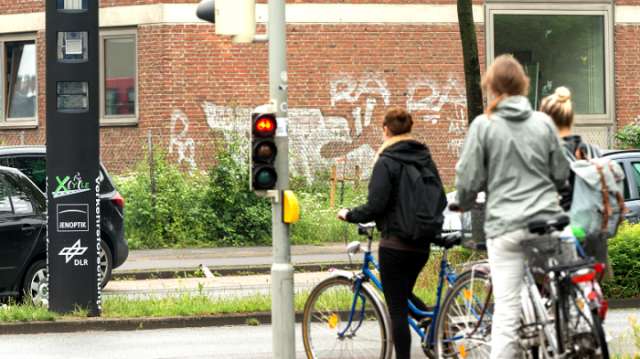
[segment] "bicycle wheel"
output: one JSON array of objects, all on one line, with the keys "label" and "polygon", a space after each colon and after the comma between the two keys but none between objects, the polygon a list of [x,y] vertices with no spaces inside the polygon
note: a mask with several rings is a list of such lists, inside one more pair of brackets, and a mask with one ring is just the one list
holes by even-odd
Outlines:
[{"label": "bicycle wheel", "polygon": [[313,359],[352,358],[373,359],[371,358],[390,359],[392,353],[388,315],[381,302],[366,283],[356,290],[354,282],[344,277],[332,277],[318,284],[311,292],[305,304],[302,326],[303,342],[307,358]]},{"label": "bicycle wheel", "polygon": [[491,325],[494,304],[490,279],[487,274],[477,271],[460,274],[453,287],[446,296],[437,318],[436,337],[436,352],[439,358],[488,358],[490,354],[490,343]]},{"label": "bicycle wheel", "polygon": [[578,287],[572,285],[570,295],[567,299],[567,307],[565,311],[567,313],[566,324],[566,342],[565,346],[570,348],[571,358],[609,359],[608,347],[600,318],[595,311],[591,310],[583,293]]}]

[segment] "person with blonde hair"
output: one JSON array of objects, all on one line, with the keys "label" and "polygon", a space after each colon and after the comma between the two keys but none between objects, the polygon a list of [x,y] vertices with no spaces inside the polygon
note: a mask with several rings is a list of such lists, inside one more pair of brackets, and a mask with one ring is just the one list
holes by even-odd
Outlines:
[{"label": "person with blonde hair", "polygon": [[[595,158],[601,157],[601,153],[598,147],[584,142],[581,136],[574,134],[572,131],[575,115],[574,114],[571,91],[565,87],[558,87],[552,95],[545,97],[542,101],[540,111],[549,115],[553,120],[564,143],[564,150],[565,156],[569,162],[573,162],[577,160],[589,160]],[[584,250],[587,255],[594,257],[597,261],[608,264],[608,252],[607,239],[604,234],[586,236],[584,243]],[[567,185],[560,189],[561,203],[562,208],[566,211],[570,210],[573,197],[573,191],[575,180],[575,174],[571,172]],[[607,265],[606,274],[606,278],[612,278],[613,272],[609,265]]]},{"label": "person with blonde hair", "polygon": [[547,115],[533,110],[527,96],[530,82],[520,63],[512,56],[502,55],[489,67],[483,79],[483,88],[492,99],[484,115],[477,117],[470,125],[456,169],[457,204],[450,205],[450,209],[467,210],[472,208],[479,192],[486,191],[486,208],[485,229],[495,302],[495,308],[492,320],[491,358],[517,358],[520,348],[517,330],[520,325],[521,303],[521,289],[523,281],[525,255],[520,245],[521,241],[535,237],[526,229],[529,221],[553,219],[563,213],[558,200],[558,188],[564,185],[569,174],[569,165],[563,154],[562,146],[555,126]]}]

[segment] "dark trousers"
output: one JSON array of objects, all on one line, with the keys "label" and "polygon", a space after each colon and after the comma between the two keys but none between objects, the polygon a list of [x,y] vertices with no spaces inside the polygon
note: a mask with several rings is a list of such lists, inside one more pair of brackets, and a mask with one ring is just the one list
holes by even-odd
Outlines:
[{"label": "dark trousers", "polygon": [[391,318],[392,332],[392,336],[397,359],[406,359],[410,358],[411,343],[411,335],[408,320],[409,311],[408,306],[408,301],[410,297],[412,301],[421,311],[428,309],[424,303],[412,294],[413,288],[420,273],[428,259],[429,253],[399,250],[384,247],[380,247],[379,252],[380,274],[385,298]]}]

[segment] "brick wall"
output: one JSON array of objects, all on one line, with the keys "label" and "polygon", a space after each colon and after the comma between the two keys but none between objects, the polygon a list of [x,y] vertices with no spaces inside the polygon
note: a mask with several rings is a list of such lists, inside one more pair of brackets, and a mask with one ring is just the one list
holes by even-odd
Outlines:
[{"label": "brick wall", "polygon": [[640,89],[638,85],[640,82],[640,69],[637,67],[640,62],[640,26],[634,25],[617,25],[615,33],[615,55],[616,83],[616,115],[618,123],[618,128],[624,126],[640,118]]},{"label": "brick wall", "polygon": [[[366,172],[381,141],[381,124],[383,112],[393,106],[409,107],[416,116],[416,134],[429,144],[446,177],[451,176],[466,121],[461,51],[458,46],[457,25],[289,25],[288,45],[290,130],[294,171],[301,175],[313,175],[318,168],[327,168],[338,158],[338,163],[359,164]],[[205,167],[215,161],[215,146],[231,140],[233,134],[247,130],[249,109],[268,100],[267,44],[232,44],[228,39],[215,36],[206,25],[141,26],[138,33],[140,122],[138,128],[117,128],[103,129],[103,158],[110,168],[121,170],[141,156],[141,149],[150,128],[156,145],[171,151],[177,157],[183,155],[188,159],[181,161],[188,166]]]}]

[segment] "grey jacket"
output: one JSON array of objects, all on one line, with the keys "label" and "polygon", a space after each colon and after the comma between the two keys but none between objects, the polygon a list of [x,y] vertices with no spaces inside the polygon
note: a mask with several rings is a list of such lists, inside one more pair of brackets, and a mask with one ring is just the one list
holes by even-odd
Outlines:
[{"label": "grey jacket", "polygon": [[494,113],[488,118],[484,114],[473,121],[469,129],[456,170],[456,179],[457,201],[464,210],[470,209],[474,203],[478,192],[487,191],[485,232],[489,239],[513,231],[525,228],[530,220],[547,219],[563,212],[559,204],[558,189],[565,185],[569,172],[569,165],[563,154],[562,145],[555,126],[549,117],[542,113],[533,111],[527,98],[522,96],[508,97],[500,103]]}]

